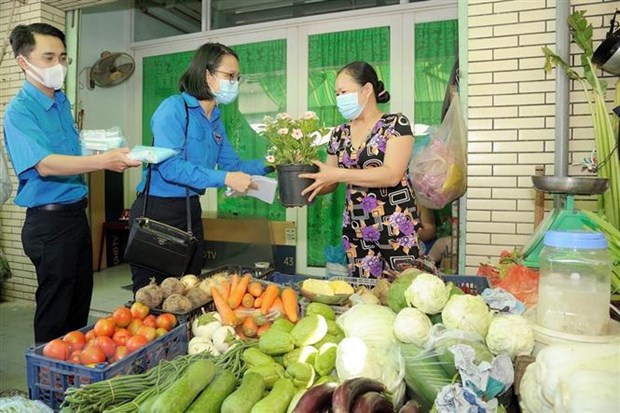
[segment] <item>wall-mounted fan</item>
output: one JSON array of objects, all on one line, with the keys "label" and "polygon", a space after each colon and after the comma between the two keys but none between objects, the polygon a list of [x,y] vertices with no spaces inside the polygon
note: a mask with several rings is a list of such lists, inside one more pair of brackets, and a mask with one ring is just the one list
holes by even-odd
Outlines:
[{"label": "wall-mounted fan", "polygon": [[116,85],[124,81],[131,76],[135,68],[135,63],[133,59],[129,54],[120,52],[114,53],[105,51],[100,54],[100,59],[95,62],[89,72],[88,86],[91,90],[95,85],[101,87],[108,87]]}]

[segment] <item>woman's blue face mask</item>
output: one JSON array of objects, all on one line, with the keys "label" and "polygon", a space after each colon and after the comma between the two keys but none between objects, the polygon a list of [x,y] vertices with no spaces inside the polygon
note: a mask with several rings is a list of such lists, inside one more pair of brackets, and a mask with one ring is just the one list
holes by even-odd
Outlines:
[{"label": "woman's blue face mask", "polygon": [[342,116],[347,120],[351,121],[359,117],[364,109],[365,105],[361,105],[359,102],[359,93],[357,92],[342,94],[336,97],[336,101],[337,107]]},{"label": "woman's blue face mask", "polygon": [[219,91],[213,93],[215,100],[218,104],[228,104],[234,101],[237,97],[239,93],[239,82],[235,81],[231,83],[229,80],[218,79],[219,81]]}]

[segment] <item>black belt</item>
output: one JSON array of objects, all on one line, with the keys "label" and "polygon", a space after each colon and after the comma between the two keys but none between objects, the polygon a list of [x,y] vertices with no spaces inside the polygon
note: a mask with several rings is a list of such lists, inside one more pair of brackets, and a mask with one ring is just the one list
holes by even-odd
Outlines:
[{"label": "black belt", "polygon": [[48,204],[30,208],[34,210],[52,212],[59,211],[81,211],[87,208],[88,202],[88,198],[84,198],[78,202],[67,204]]}]

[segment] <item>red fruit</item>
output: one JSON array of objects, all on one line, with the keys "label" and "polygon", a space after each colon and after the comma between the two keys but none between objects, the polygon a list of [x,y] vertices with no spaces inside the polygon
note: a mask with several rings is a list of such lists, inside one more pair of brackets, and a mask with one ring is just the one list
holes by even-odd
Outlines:
[{"label": "red fruit", "polygon": [[68,333],[63,337],[63,341],[67,342],[70,345],[71,351],[80,350],[85,346],[87,341],[85,334],[77,330]]},{"label": "red fruit", "polygon": [[79,364],[81,363],[81,351],[79,350],[77,350],[72,352],[68,360],[69,361],[72,363]]},{"label": "red fruit", "polygon": [[86,365],[102,363],[106,361],[106,356],[103,350],[99,346],[95,345],[90,345],[85,347],[82,351],[80,359],[82,364]]},{"label": "red fruit", "polygon": [[100,347],[108,358],[114,355],[114,353],[116,346],[112,338],[105,336],[100,336],[95,339],[94,345]]},{"label": "red fruit", "polygon": [[132,335],[127,329],[123,328],[118,328],[120,329],[117,329],[112,338],[116,346],[125,346],[127,341]]},{"label": "red fruit", "polygon": [[130,309],[126,307],[119,307],[113,312],[112,317],[114,321],[118,327],[124,327],[128,326],[132,319],[132,314]]},{"label": "red fruit", "polygon": [[149,313],[142,321],[144,326],[152,327],[156,328],[156,318],[154,315],[150,314]]},{"label": "red fruit", "polygon": [[134,302],[131,307],[130,312],[131,310],[131,314],[134,319],[144,319],[149,313],[149,307],[142,303],[138,302]]},{"label": "red fruit", "polygon": [[131,353],[139,349],[147,344],[148,344],[148,342],[147,338],[142,335],[134,335],[134,336],[130,338],[127,342],[126,347],[130,354]]},{"label": "red fruit", "polygon": [[96,322],[94,329],[94,333],[96,337],[103,336],[112,337],[115,331],[116,326],[113,320],[107,319],[101,319]]},{"label": "red fruit", "polygon": [[141,335],[145,337],[149,343],[150,342],[153,341],[157,336],[156,329],[153,327],[147,326],[143,326],[138,330],[137,335]]},{"label": "red fruit", "polygon": [[156,337],[158,338],[168,333],[168,330],[165,329],[160,327],[156,329]]},{"label": "red fruit", "polygon": [[129,355],[129,352],[126,346],[120,346],[116,347],[115,352],[113,358],[113,362],[115,362],[124,358],[128,355]]},{"label": "red fruit", "polygon": [[86,333],[85,334],[85,339],[86,343],[87,343],[95,339],[95,336],[96,338],[93,328]]},{"label": "red fruit", "polygon": [[47,343],[44,347],[43,352],[44,356],[55,359],[64,361],[68,359],[70,355],[70,344],[60,339],[54,339]]},{"label": "red fruit", "polygon": [[170,331],[173,327],[173,321],[177,320],[173,320],[170,316],[171,314],[164,313],[164,314],[159,315],[156,319],[156,326],[158,329],[161,328],[165,329],[166,331]]},{"label": "red fruit", "polygon": [[142,326],[142,320],[140,319],[133,319],[129,325],[128,325],[127,329],[130,333],[131,335],[135,335]]}]

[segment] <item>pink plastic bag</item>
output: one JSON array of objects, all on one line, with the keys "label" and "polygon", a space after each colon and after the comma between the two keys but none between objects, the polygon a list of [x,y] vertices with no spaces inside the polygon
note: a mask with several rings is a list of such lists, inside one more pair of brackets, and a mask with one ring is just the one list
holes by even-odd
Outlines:
[{"label": "pink plastic bag", "polygon": [[466,138],[467,134],[466,126],[460,108],[460,101],[458,93],[454,92],[446,115],[442,123],[433,133],[429,145],[417,153],[412,161],[410,170],[413,188],[415,192],[418,203],[423,206],[432,209],[440,209],[465,193],[467,188]]}]

